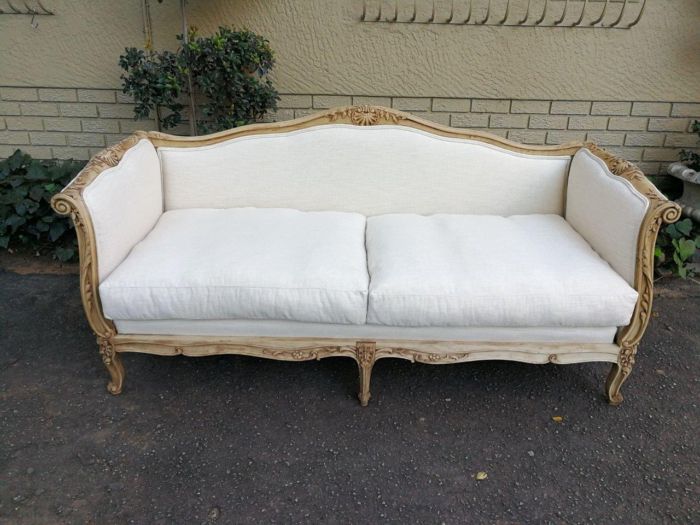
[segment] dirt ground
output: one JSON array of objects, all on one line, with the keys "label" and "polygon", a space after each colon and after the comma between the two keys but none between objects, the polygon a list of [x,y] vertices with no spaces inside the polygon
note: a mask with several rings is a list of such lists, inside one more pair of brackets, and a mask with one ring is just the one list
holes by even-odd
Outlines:
[{"label": "dirt ground", "polygon": [[[623,524],[700,523],[700,286],[692,282],[662,281],[655,303],[655,316],[640,349],[633,375],[623,388],[625,402],[617,408],[605,404],[602,395],[608,364],[532,365],[507,362],[485,362],[431,367],[392,359],[379,362],[373,376],[373,398],[368,408],[361,408],[356,400],[357,373],[354,361],[339,358],[307,363],[288,363],[233,356],[198,358],[125,355],[125,392],[116,398],[106,392],[106,376],[81,308],[76,274],[68,271],[21,274],[0,269],[0,524],[77,523],[471,523],[619,523]],[[476,480],[477,472],[486,472],[486,479]]]}]

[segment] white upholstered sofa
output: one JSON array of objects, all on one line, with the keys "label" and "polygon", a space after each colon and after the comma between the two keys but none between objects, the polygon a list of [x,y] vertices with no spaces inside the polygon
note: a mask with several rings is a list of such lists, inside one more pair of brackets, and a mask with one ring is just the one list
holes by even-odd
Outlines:
[{"label": "white upholstered sofa", "polygon": [[614,363],[605,388],[610,403],[621,403],[620,386],[630,374],[637,348],[651,314],[654,239],[662,223],[678,219],[678,206],[666,200],[635,166],[590,144],[527,147],[492,135],[444,127],[391,109],[364,106],[341,108],[288,122],[252,125],[194,139],[142,131],[95,156],[75,179],[52,200],[55,211],[73,216],[80,244],[82,299],[110,376],[109,392],[121,393],[124,371],[119,354],[126,352],[197,356],[229,353],[299,361],[342,355],[357,360],[360,373],[360,401],[367,405],[371,370],[377,359],[392,357],[437,364],[493,359],[562,364],[595,361]]}]

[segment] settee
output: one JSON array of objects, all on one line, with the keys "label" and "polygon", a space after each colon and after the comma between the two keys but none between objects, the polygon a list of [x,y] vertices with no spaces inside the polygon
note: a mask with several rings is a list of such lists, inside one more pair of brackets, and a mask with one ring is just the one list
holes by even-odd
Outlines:
[{"label": "settee", "polygon": [[184,137],[141,131],[94,156],[72,182],[51,201],[56,212],[73,217],[80,247],[80,289],[87,318],[110,376],[108,391],[120,394],[125,374],[121,356],[127,352],[194,356],[238,354],[302,362],[339,355],[356,360],[359,368],[359,399],[364,406],[370,398],[370,374],[377,359],[396,358],[434,365],[492,359],[561,364],[588,362],[613,363],[604,389],[611,405],[622,402],[621,386],[632,371],[638,346],[652,314],[654,241],[662,224],[678,220],[680,210],[654,187],[637,167],[587,142],[545,147],[521,145],[490,134],[441,126],[393,109],[353,105],[290,121],[250,125],[206,136]]}]

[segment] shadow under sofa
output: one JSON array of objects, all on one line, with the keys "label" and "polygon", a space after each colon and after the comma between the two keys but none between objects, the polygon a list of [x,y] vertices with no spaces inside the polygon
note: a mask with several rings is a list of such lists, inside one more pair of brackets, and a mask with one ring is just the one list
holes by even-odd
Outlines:
[{"label": "shadow under sofa", "polygon": [[229,353],[299,361],[342,355],[357,360],[360,373],[359,401],[369,403],[371,368],[378,359],[392,357],[437,364],[493,359],[562,364],[595,361],[613,363],[605,390],[611,404],[621,403],[620,387],[632,371],[635,355],[650,316],[653,293],[653,246],[661,223],[678,220],[679,207],[665,199],[635,166],[591,144],[524,146],[484,133],[445,127],[385,107],[357,106],[336,109],[288,122],[252,125],[202,137],[180,137],[141,131],[95,156],[81,173],[52,201],[55,211],[73,216],[80,244],[81,290],[85,310],[110,375],[109,392],[121,393],[124,375],[121,353],[144,352],[162,355],[211,355]]}]

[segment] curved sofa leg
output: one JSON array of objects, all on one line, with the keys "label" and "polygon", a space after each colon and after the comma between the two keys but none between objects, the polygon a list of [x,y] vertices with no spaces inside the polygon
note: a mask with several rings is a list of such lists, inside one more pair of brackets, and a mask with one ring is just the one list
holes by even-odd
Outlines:
[{"label": "curved sofa leg", "polygon": [[107,389],[111,394],[116,395],[121,394],[125,372],[120,355],[116,352],[113,344],[109,339],[103,338],[98,338],[98,342],[100,350],[100,355],[102,356],[102,360],[110,375],[110,380],[107,385]]},{"label": "curved sofa leg", "polygon": [[623,383],[627,380],[632,371],[633,366],[635,362],[635,357],[637,350],[637,345],[622,345],[618,362],[613,365],[606,381],[606,393],[609,404],[616,406],[620,405],[623,401],[623,397],[620,391]]},{"label": "curved sofa leg", "polygon": [[359,371],[359,390],[358,397],[362,406],[367,406],[371,396],[370,389],[371,373],[375,360],[376,346],[376,342],[356,342],[356,355]]}]

